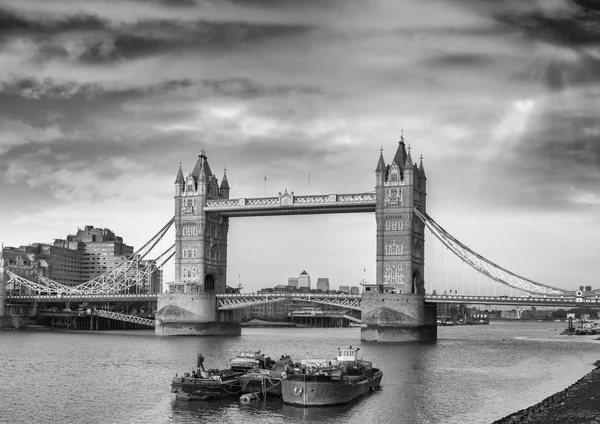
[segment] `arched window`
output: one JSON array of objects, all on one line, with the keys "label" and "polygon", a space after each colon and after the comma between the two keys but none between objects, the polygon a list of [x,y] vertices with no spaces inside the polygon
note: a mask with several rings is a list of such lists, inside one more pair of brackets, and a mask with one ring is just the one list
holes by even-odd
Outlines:
[{"label": "arched window", "polygon": [[182,232],[183,234],[181,235],[186,236],[187,236],[187,228],[184,227]]},{"label": "arched window", "polygon": [[204,290],[206,291],[210,291],[215,289],[215,283],[214,278],[212,274],[207,274],[204,280]]}]

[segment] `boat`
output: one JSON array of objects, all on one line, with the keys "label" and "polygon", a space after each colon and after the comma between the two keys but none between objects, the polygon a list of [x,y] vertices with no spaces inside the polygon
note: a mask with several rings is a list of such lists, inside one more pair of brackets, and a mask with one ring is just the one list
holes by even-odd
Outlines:
[{"label": "boat", "polygon": [[244,372],[234,371],[230,369],[213,369],[205,370],[203,365],[204,359],[203,354],[197,354],[197,367],[193,369],[191,374],[187,373],[181,376],[175,375],[171,383],[171,392],[175,394],[177,399],[189,401],[204,400],[222,398],[241,393],[241,386],[239,378]]},{"label": "boat", "polygon": [[[197,366],[192,371],[181,376],[176,374],[171,383],[171,391],[176,394],[177,399],[190,401],[199,400],[207,400],[260,391],[269,395],[274,394],[281,396],[280,389],[276,389],[270,386],[279,386],[281,378],[280,372],[277,380],[271,379],[264,381],[260,380],[260,385],[256,384],[257,378],[245,378],[242,382],[242,377],[248,373],[258,373],[255,375],[261,375],[265,372],[269,373],[275,362],[269,357],[265,357],[260,350],[245,350],[237,353],[235,357],[229,361],[229,367],[225,369],[214,369],[204,370],[204,358],[202,354],[197,354]],[[255,390],[258,385],[261,390]]]},{"label": "boat", "polygon": [[351,347],[337,350],[336,360],[303,360],[300,369],[295,369],[281,380],[281,387],[283,402],[294,405],[309,406],[320,406],[346,403],[362,395],[375,390],[379,387],[383,374],[381,370],[373,367],[371,362],[356,358],[358,350]]},{"label": "boat", "polygon": [[263,398],[270,397],[282,397],[281,386],[281,380],[294,368],[294,363],[289,355],[285,354],[268,369],[252,369],[240,377],[241,388],[243,393],[260,393]]}]

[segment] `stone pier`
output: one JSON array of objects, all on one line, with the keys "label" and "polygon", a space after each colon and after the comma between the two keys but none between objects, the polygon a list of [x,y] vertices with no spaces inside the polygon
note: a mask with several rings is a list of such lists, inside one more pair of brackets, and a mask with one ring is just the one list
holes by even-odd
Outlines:
[{"label": "stone pier", "polygon": [[364,293],[362,301],[362,323],[367,325],[361,329],[361,340],[369,342],[393,342],[416,341],[431,341],[437,339],[437,314],[436,305],[431,303],[424,303],[424,295],[406,294],[376,293]]},{"label": "stone pier", "polygon": [[216,310],[216,296],[212,293],[169,293],[158,295],[155,334],[163,336],[176,335],[194,335],[198,336],[217,335],[241,335],[241,310],[221,311]]}]

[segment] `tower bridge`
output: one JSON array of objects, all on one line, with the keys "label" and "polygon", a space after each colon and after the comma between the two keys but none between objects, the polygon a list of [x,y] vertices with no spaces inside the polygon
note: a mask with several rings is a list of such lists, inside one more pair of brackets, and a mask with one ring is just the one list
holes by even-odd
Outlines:
[{"label": "tower bridge", "polygon": [[[192,171],[185,177],[180,164],[176,177],[174,191],[175,216],[136,253],[114,269],[83,284],[71,287],[41,276],[32,280],[5,269],[8,281],[26,289],[25,295],[4,297],[5,291],[0,287],[0,316],[4,315],[5,305],[27,305],[76,301],[99,302],[126,302],[134,300],[156,302],[155,331],[157,335],[182,335],[241,334],[241,308],[259,303],[297,300],[336,306],[362,311],[361,339],[365,341],[388,341],[431,340],[437,337],[436,303],[494,304],[556,306],[598,305],[598,294],[569,291],[529,280],[495,264],[462,243],[445,230],[426,213],[427,180],[422,158],[419,164],[414,163],[402,137],[392,160],[387,165],[381,150],[375,171],[376,183],[374,192],[347,194],[297,195],[286,190],[273,197],[229,199],[230,188],[225,171],[220,184],[210,168],[203,148]],[[304,293],[268,294],[227,294],[227,243],[230,219],[238,217],[313,214],[362,213],[375,213],[376,283],[371,291],[358,295],[337,295]],[[463,262],[494,282],[531,294],[531,297],[497,296],[433,295],[425,293],[425,228]],[[156,270],[172,257],[175,263],[174,292],[151,295],[131,292],[138,281]],[[161,240],[171,226],[175,228],[175,243],[155,261],[153,267],[141,266],[141,260]]]}]

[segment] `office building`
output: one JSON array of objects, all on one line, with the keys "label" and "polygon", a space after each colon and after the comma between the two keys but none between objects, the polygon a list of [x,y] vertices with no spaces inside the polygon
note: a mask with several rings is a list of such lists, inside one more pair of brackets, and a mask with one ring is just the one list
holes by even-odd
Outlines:
[{"label": "office building", "polygon": [[[69,235],[64,239],[55,239],[53,243],[34,243],[16,248],[12,247],[5,247],[1,250],[6,269],[29,280],[35,280],[35,274],[40,275],[62,284],[72,287],[86,282],[107,272],[117,266],[133,254],[133,247],[124,243],[122,238],[116,235],[109,229],[95,228],[91,226],[85,226],[84,230],[79,229],[75,235]],[[162,279],[162,271],[158,270],[146,276],[145,280],[140,282],[134,291],[142,293],[157,293],[161,291]],[[145,260],[140,262],[141,268],[154,265],[153,261]],[[17,290],[12,285],[6,290]]]},{"label": "office building", "polygon": [[317,288],[318,290],[329,291],[330,289],[330,285],[329,278],[323,277],[319,277],[317,280]]},{"label": "office building", "polygon": [[303,271],[300,275],[298,279],[298,288],[306,288],[310,289],[311,287],[311,281],[310,277],[306,271]]}]

